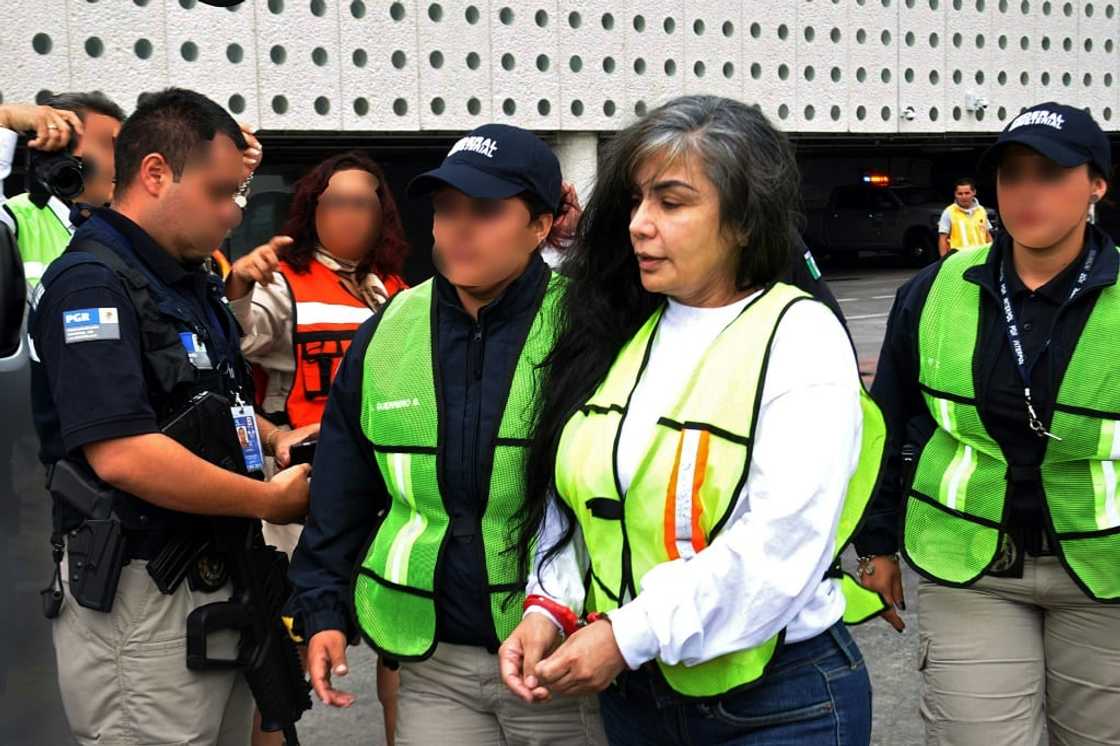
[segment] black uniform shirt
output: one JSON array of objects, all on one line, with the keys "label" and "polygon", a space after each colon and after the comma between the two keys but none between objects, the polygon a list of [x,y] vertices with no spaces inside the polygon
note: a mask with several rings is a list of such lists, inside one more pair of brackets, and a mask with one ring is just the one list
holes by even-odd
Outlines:
[{"label": "black uniform shirt", "polygon": [[[85,261],[76,263],[77,252],[66,252],[48,269],[28,324],[37,360],[32,367],[32,406],[41,445],[40,460],[49,465],[68,455],[82,458],[81,448],[90,443],[158,431],[162,405],[154,372],[144,359],[138,314],[121,279],[105,263]],[[110,209],[97,209],[76,231],[72,246],[90,239],[112,249],[130,266],[139,269],[151,283],[156,298],[182,319],[173,321],[183,333],[194,333],[206,348],[212,365],[244,384],[236,323],[222,302],[222,282],[200,268],[186,268],[154,242],[147,233],[127,217]]]}]

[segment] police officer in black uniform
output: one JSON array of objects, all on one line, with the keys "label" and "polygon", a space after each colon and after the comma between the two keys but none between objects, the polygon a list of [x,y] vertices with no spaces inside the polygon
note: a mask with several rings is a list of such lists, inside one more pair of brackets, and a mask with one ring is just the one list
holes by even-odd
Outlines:
[{"label": "police officer in black uniform", "polygon": [[[197,607],[231,597],[228,569],[206,533],[215,516],[290,522],[305,515],[308,496],[307,465],[292,468],[265,482],[246,476],[259,468],[272,426],[253,413],[251,380],[239,351],[239,329],[225,305],[221,282],[201,265],[241,217],[233,196],[238,192],[246,143],[235,121],[218,105],[193,91],[170,89],[145,96],[116,141],[116,191],[111,208],[86,211],[67,252],[49,268],[33,301],[30,329],[34,345],[33,408],[53,501],[55,558],[60,572],[44,594],[44,610],[52,620],[63,704],[77,742],[249,744],[253,709],[244,675],[234,670],[196,671],[187,667],[187,618]],[[236,656],[237,634],[230,629],[207,638],[208,654]]]}]

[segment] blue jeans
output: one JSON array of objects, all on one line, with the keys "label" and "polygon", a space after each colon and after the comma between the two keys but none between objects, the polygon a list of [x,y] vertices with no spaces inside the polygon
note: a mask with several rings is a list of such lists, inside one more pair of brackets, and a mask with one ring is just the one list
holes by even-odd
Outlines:
[{"label": "blue jeans", "polygon": [[601,714],[610,745],[615,746],[649,746],[667,744],[694,746],[722,744],[728,746],[866,746],[870,741],[871,719],[871,690],[869,677],[860,650],[841,622],[814,638],[781,647],[764,679],[759,685],[712,700],[688,701],[671,691],[660,675],[645,668],[623,674],[614,686],[600,694]]}]

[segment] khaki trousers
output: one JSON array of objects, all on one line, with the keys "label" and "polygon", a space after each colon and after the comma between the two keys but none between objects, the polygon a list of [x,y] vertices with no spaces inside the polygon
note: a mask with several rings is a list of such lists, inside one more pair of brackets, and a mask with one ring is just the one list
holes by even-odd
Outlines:
[{"label": "khaki trousers", "polygon": [[420,663],[401,663],[396,746],[431,746],[441,744],[460,746],[524,745],[597,746],[607,743],[599,716],[597,697],[575,698],[558,697],[545,704],[526,704],[509,691],[501,681],[497,656],[481,648],[440,643],[431,658]]},{"label": "khaki trousers", "polygon": [[[192,593],[185,580],[172,596],[161,594],[147,573],[144,561],[133,561],[123,568],[112,611],[106,614],[80,607],[70,595],[68,584],[61,614],[52,623],[62,701],[72,733],[81,746],[183,746],[249,746],[254,704],[244,677],[237,671],[189,671],[186,666],[186,617],[197,606],[230,599],[229,588],[213,593]],[[233,657],[236,653],[237,634],[225,631],[208,638],[208,652],[213,657]]]},{"label": "khaki trousers", "polygon": [[926,726],[927,744],[941,746],[1038,746],[1043,735],[1044,716],[1050,743],[1065,746],[1120,744],[1120,606],[1093,602],[1076,585],[1055,557],[1026,558],[1023,579],[983,578],[967,589],[951,588],[923,580],[919,587],[919,631],[922,678],[921,714]]}]

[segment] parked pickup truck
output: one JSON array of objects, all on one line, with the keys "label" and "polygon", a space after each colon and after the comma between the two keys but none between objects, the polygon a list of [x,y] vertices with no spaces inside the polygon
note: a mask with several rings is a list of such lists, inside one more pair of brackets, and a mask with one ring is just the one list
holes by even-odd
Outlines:
[{"label": "parked pickup truck", "polygon": [[952,197],[939,197],[932,189],[916,186],[875,186],[864,183],[837,187],[833,190],[826,206],[808,210],[805,239],[814,253],[825,255],[859,252],[888,252],[902,255],[919,265],[935,261],[938,256],[938,219]]}]

